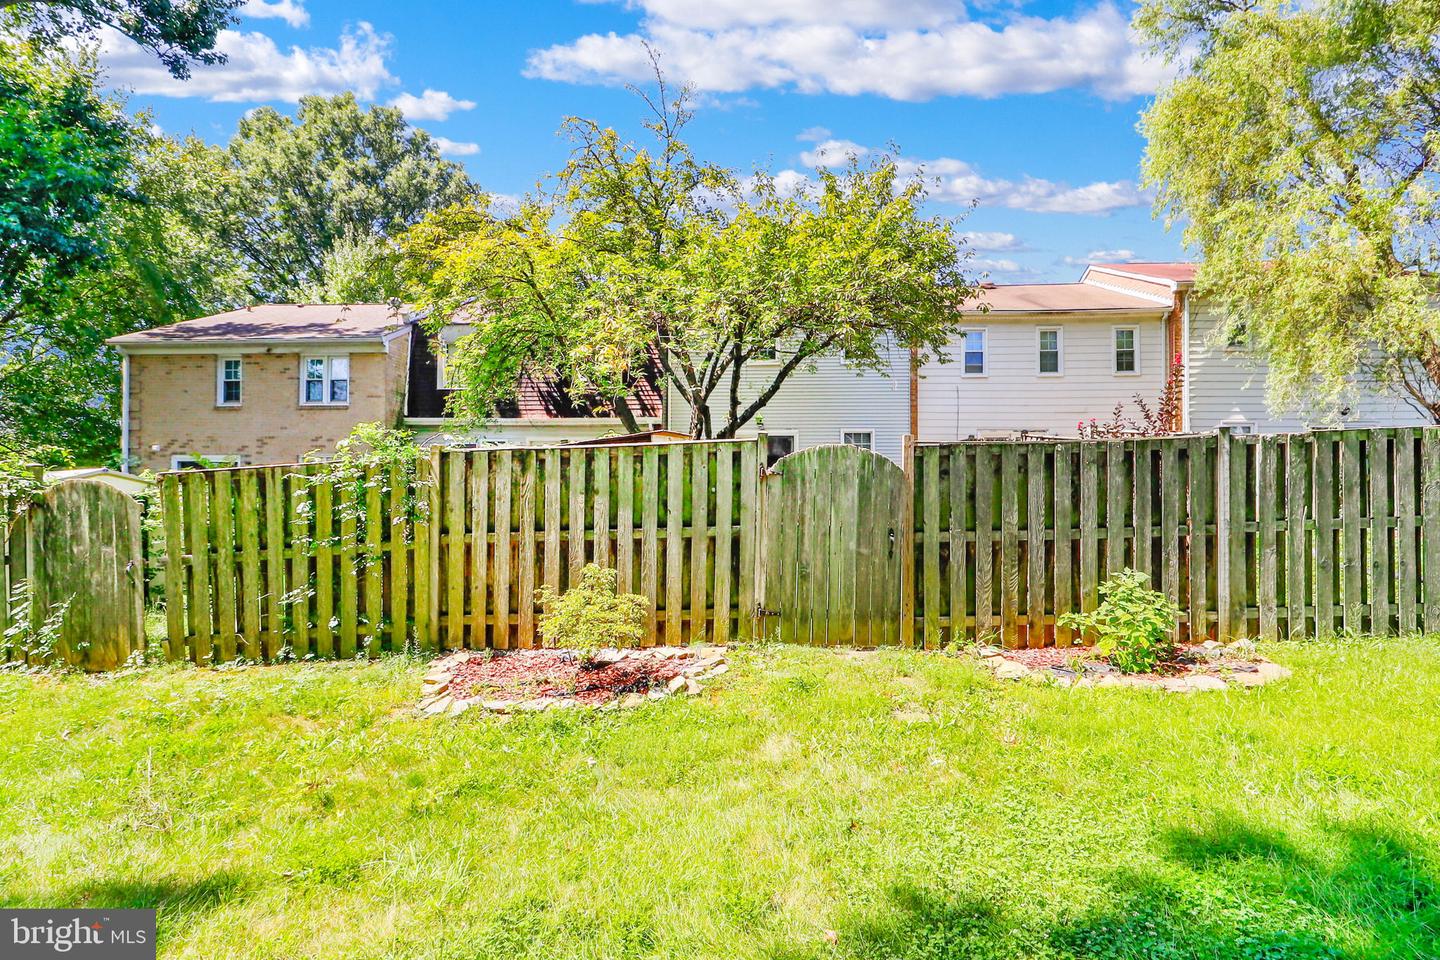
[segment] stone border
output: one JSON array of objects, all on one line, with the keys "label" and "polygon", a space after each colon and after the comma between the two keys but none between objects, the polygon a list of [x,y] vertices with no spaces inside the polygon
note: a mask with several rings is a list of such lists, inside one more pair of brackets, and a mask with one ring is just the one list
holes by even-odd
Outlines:
[{"label": "stone border", "polygon": [[1224,690],[1230,687],[1254,687],[1290,677],[1289,669],[1253,654],[1254,644],[1248,641],[1238,641],[1227,646],[1211,640],[1195,648],[1211,665],[1198,664],[1185,674],[1177,676],[1160,676],[1152,674],[1126,675],[1106,662],[1092,659],[1084,661],[1080,675],[1068,667],[1031,667],[1008,656],[1012,651],[992,646],[980,647],[977,653],[981,661],[1000,680],[1035,680],[1067,687],[1123,687],[1155,689],[1173,693],[1187,693]]},{"label": "stone border", "polygon": [[[681,665],[679,673],[664,685],[643,693],[632,691],[595,703],[582,703],[569,696],[544,696],[515,701],[456,698],[450,694],[450,684],[459,668],[472,659],[488,656],[484,651],[461,651],[436,660],[422,679],[421,698],[415,709],[423,715],[458,715],[474,708],[497,714],[536,713],[552,709],[585,709],[608,710],[637,707],[644,703],[663,699],[673,694],[697,695],[702,691],[701,682],[721,676],[729,670],[725,647],[707,646],[703,647],[657,647],[629,650],[603,649],[595,653],[593,660],[597,665],[609,665],[626,660],[672,660],[693,658],[694,662]],[[506,651],[506,655],[523,654],[526,650]]]}]

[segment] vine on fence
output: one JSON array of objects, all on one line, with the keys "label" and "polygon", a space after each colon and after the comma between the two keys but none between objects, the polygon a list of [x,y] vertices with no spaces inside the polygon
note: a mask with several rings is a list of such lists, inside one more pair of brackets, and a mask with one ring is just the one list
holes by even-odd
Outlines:
[{"label": "vine on fence", "polygon": [[[358,424],[349,435],[337,442],[334,455],[324,458],[309,455],[305,462],[313,466],[306,472],[292,475],[309,494],[296,505],[294,547],[312,556],[321,548],[336,549],[353,545],[359,573],[383,559],[383,551],[371,553],[367,501],[372,490],[391,505],[392,536],[403,535],[406,543],[412,542],[414,525],[428,519],[430,480],[419,478],[418,464],[424,453],[415,442],[413,434],[374,422]],[[316,538],[313,528],[316,506],[316,492],[322,487],[331,488],[331,535]],[[289,591],[281,600],[287,607],[316,595],[313,574],[310,581]],[[355,524],[355,534],[342,543],[342,532],[350,521]],[[384,535],[372,539],[383,544]]]}]

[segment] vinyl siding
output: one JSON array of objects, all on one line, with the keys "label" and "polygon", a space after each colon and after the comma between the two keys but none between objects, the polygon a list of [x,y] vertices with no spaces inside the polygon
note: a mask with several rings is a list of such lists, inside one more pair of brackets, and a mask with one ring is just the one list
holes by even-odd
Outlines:
[{"label": "vinyl siding", "polygon": [[[1337,422],[1313,410],[1271,411],[1266,398],[1267,364],[1244,352],[1213,343],[1213,336],[1224,318],[1217,308],[1203,300],[1193,300],[1188,304],[1186,429],[1203,433],[1224,425],[1249,424],[1255,432],[1288,432],[1305,430],[1313,422],[1319,425]],[[1417,425],[1429,422],[1402,394],[1372,385],[1367,389],[1357,389],[1348,402],[1351,413],[1338,421],[1356,425],[1385,426]]]},{"label": "vinyl siding", "polygon": [[[1062,319],[1010,318],[990,314],[965,325],[969,328],[984,328],[987,334],[986,375],[964,375],[959,337],[947,352],[952,362],[925,364],[919,388],[919,438],[929,441],[965,439],[983,431],[1032,431],[1075,437],[1080,420],[1109,418],[1118,402],[1134,413],[1133,397],[1138,394],[1154,405],[1162,391],[1166,372],[1164,325],[1158,314],[1147,319],[1103,318]],[[1116,375],[1113,370],[1113,329],[1119,325],[1139,328],[1140,373]],[[1038,329],[1059,328],[1062,332],[1062,375],[1040,375],[1038,371]]]},{"label": "vinyl siding", "polygon": [[[764,431],[770,434],[795,433],[797,449],[841,442],[844,430],[873,430],[875,451],[898,461],[902,457],[903,439],[909,428],[909,353],[905,348],[891,347],[886,351],[888,376],[874,371],[857,371],[836,357],[818,359],[811,370],[803,367],[792,373],[760,413]],[[748,402],[773,380],[776,364],[750,362],[742,375],[741,404]],[[684,432],[689,430],[690,407],[673,387],[667,384],[667,429]],[[743,438],[755,437],[762,427],[754,419],[737,434]]]}]

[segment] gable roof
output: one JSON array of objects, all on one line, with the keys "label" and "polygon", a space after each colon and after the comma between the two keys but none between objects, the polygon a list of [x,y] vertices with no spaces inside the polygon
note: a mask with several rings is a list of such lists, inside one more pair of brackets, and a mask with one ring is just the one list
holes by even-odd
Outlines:
[{"label": "gable roof", "polygon": [[409,321],[403,311],[388,304],[358,303],[354,304],[262,304],[114,337],[106,342],[121,348],[134,347],[243,343],[252,344],[278,344],[320,341],[377,342]]},{"label": "gable roof", "polygon": [[1102,315],[1141,312],[1162,312],[1165,307],[1146,297],[1132,295],[1093,284],[1081,283],[983,284],[977,295],[964,303],[963,310],[976,311],[982,304],[988,305],[990,313],[1042,314],[1051,313],[1074,313]]},{"label": "gable roof", "polygon": [[1106,271],[1161,280],[1179,284],[1189,284],[1194,282],[1198,264],[1191,262],[1129,262],[1125,263],[1097,263],[1092,266]]}]

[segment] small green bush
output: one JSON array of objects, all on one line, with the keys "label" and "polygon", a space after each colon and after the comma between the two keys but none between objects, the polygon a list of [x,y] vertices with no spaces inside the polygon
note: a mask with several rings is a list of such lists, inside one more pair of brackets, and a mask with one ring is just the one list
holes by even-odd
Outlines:
[{"label": "small green bush", "polygon": [[1163,595],[1149,588],[1147,574],[1131,569],[1126,569],[1110,577],[1099,589],[1104,601],[1090,613],[1072,613],[1063,615],[1058,622],[1062,625],[1094,633],[1098,651],[1109,658],[1111,664],[1124,673],[1150,673],[1162,662],[1174,656],[1176,651],[1172,636],[1180,615],[1177,606]]},{"label": "small green bush", "polygon": [[641,595],[618,593],[618,572],[592,563],[582,569],[578,581],[562,594],[547,586],[540,587],[535,593],[543,609],[539,630],[547,647],[574,649],[587,662],[596,651],[606,647],[629,648],[638,646],[645,636],[650,612],[649,601]]}]

